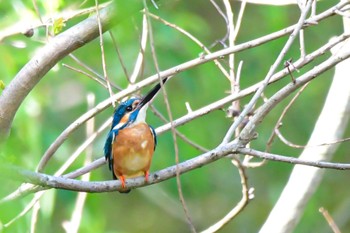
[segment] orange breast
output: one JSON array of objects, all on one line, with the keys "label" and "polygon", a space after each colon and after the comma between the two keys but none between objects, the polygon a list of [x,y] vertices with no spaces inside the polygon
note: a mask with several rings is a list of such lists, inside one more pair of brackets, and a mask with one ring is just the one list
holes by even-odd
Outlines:
[{"label": "orange breast", "polygon": [[149,170],[151,163],[152,158],[154,151],[154,141],[152,133],[149,127],[146,123],[139,123],[137,125],[120,130],[113,143],[112,149],[113,157],[113,164],[114,172],[117,177],[122,176],[127,177],[134,177],[138,176],[143,175]]}]

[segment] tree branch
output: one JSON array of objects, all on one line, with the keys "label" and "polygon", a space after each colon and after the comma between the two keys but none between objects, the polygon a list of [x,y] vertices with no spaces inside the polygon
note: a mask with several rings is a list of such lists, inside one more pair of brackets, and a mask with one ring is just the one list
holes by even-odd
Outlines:
[{"label": "tree branch", "polygon": [[[121,190],[121,184],[119,180],[101,181],[90,181],[92,182],[83,181],[67,178],[60,176],[58,177],[26,170],[16,167],[2,164],[0,166],[5,175],[11,175],[11,178],[18,179],[33,184],[51,188],[62,189],[84,192],[109,192]],[[203,166],[219,159],[229,154],[237,149],[238,145],[235,143],[230,143],[218,147],[208,152],[194,158],[178,164],[178,168],[176,165],[169,167],[149,175],[149,181],[146,185],[144,178],[140,177],[126,180],[126,185],[131,189],[157,183],[172,178],[176,176],[176,169],[178,169],[181,174]],[[104,161],[104,157],[96,161]]]},{"label": "tree branch", "polygon": [[[48,188],[64,189],[69,190],[83,192],[111,192],[121,190],[121,184],[119,180],[101,181],[84,181],[68,178],[68,175],[63,176],[54,176],[30,171],[10,165],[2,164],[0,166],[4,173],[10,175],[12,179],[16,179],[36,185],[43,186],[40,190]],[[218,147],[208,152],[194,158],[178,164],[179,173],[182,174],[211,163],[228,155],[235,153],[248,154],[260,158],[293,164],[298,164],[315,167],[342,170],[350,170],[350,164],[306,160],[274,154],[258,151],[253,149],[240,147],[238,143],[232,142],[227,144],[218,146]],[[157,183],[172,178],[176,176],[176,165],[172,166],[150,174],[148,183],[145,183],[143,176],[125,180],[128,188],[134,188],[141,187]],[[93,164],[103,165],[104,158],[101,158],[86,166],[96,168],[96,166],[90,166]],[[85,172],[89,172],[89,169],[84,169]]]},{"label": "tree branch", "polygon": [[[67,138],[68,136],[89,119],[110,106],[110,104],[138,90],[159,80],[158,74],[155,74],[124,90],[101,102],[94,108],[82,115],[65,129],[48,148],[38,166],[37,171],[42,171],[50,158],[63,143]],[[217,51],[205,56],[202,56],[166,70],[159,73],[160,78],[170,77],[178,73],[211,61],[222,57],[231,53],[239,52],[263,44],[292,32],[295,27],[295,25],[289,27],[251,41],[243,43],[239,45]],[[255,92],[262,82],[259,83],[248,88],[235,95],[228,96],[199,110],[193,112],[175,121],[173,125],[182,125],[190,120],[216,109],[220,108],[225,104],[233,101]],[[294,63],[295,67],[298,68],[312,61],[316,57],[321,55],[335,45],[349,37],[349,35],[342,35],[337,38],[336,42],[329,43],[319,49],[305,58]],[[305,27],[312,25],[311,22],[317,22],[326,18],[332,15],[349,3],[341,2],[335,6],[310,19],[306,20],[306,24]],[[288,70],[284,68],[284,70],[271,77],[270,82],[274,82],[288,74]],[[160,128],[160,131],[171,129],[171,124],[169,123]],[[1,120],[1,109],[0,111],[0,122]]]},{"label": "tree branch", "polygon": [[[25,98],[34,87],[55,64],[64,57],[73,51],[81,47],[99,36],[99,30],[96,15],[94,15],[74,26],[53,38],[42,48],[36,54],[19,72],[11,82],[4,90],[0,96],[0,137],[6,138],[8,136],[13,119],[19,107]],[[104,32],[119,22],[127,14],[135,11],[140,4],[126,3],[121,3],[124,1],[117,1],[122,4],[117,7],[113,4],[101,10],[100,13],[101,24]],[[126,5],[129,6],[124,9],[118,10]],[[135,3],[140,2],[139,0],[134,0]]]},{"label": "tree branch", "polygon": [[[308,201],[315,191],[320,183],[323,176],[323,171],[319,169],[302,166],[295,166],[291,174],[287,184],[284,188],[277,202],[260,231],[261,233],[274,231],[283,233],[292,232],[300,218]],[[350,92],[349,85],[346,85],[348,77],[350,61],[348,60],[337,65],[335,71],[334,78],[322,110],[315,125],[313,132],[309,140],[307,145],[313,145],[322,143],[326,141],[334,141],[342,137],[349,120],[350,102]],[[329,161],[333,156],[337,146],[333,144],[320,147],[306,147],[299,158],[304,159],[324,160]],[[330,58],[337,59],[343,55],[348,56],[350,53],[350,45],[348,41],[334,49],[334,55]],[[280,217],[283,212],[283,218]]]},{"label": "tree branch", "polygon": [[315,167],[321,168],[325,168],[339,170],[349,170],[350,168],[350,164],[338,163],[329,162],[323,161],[315,161],[302,159],[280,155],[265,152],[259,151],[249,148],[237,148],[237,153],[245,154],[253,156],[259,158],[268,160],[281,162],[293,164],[297,164]]},{"label": "tree branch", "polygon": [[[333,56],[296,80],[296,84],[289,84],[279,92],[274,95],[270,100],[261,107],[248,123],[243,133],[247,134],[247,130],[253,130],[256,126],[270,110],[280,102],[284,98],[292,92],[307,82],[314,78],[319,74],[332,67],[350,55],[348,50],[347,56],[340,56],[342,57]],[[192,115],[196,116],[205,114],[220,107],[238,97],[246,95],[254,91],[259,84],[259,83],[240,92],[239,95],[231,95],[198,110],[192,112],[174,121],[175,126],[181,125],[194,118]],[[100,158],[91,163],[90,165],[79,169],[74,172],[64,175],[64,177],[74,178],[86,173],[101,166],[105,163],[104,159]],[[10,200],[32,192],[31,190],[28,191],[24,188],[5,199]],[[311,54],[322,54],[326,48],[328,49],[338,43],[333,42],[324,46],[323,47]],[[160,134],[170,128],[169,124],[157,128],[156,133]],[[346,39],[349,35],[342,35],[334,39],[338,42]],[[276,74],[276,78],[282,77],[282,74],[288,74],[288,70],[283,71]],[[143,83],[148,82],[145,79]],[[56,148],[60,146],[55,144]],[[72,124],[72,127],[77,125]],[[297,61],[295,65],[299,64]],[[124,92],[123,90],[120,94]],[[98,105],[95,110],[97,109]]]}]

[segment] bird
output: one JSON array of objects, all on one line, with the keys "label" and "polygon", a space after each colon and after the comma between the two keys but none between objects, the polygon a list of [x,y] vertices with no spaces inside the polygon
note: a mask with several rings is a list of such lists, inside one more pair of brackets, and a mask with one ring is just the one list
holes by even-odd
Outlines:
[{"label": "bird", "polygon": [[[154,128],[146,123],[146,112],[150,102],[155,96],[161,88],[161,83],[157,83],[143,98],[131,98],[121,103],[116,109],[113,116],[112,126],[107,136],[104,148],[104,155],[110,170],[112,171],[113,179],[119,179],[122,187],[121,193],[127,193],[131,191],[130,189],[126,187],[126,178],[131,178],[144,175],[145,182],[148,182],[149,172],[152,159],[157,143],[157,137]],[[161,82],[164,84],[167,80],[165,77]]]}]

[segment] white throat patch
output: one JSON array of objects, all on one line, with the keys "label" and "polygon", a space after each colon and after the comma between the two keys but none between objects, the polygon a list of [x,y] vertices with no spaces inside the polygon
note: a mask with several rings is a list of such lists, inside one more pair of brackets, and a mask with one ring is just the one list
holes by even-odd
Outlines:
[{"label": "white throat patch", "polygon": [[146,118],[146,112],[148,108],[149,104],[148,103],[146,104],[141,108],[135,121],[133,124],[142,123],[144,123]]}]

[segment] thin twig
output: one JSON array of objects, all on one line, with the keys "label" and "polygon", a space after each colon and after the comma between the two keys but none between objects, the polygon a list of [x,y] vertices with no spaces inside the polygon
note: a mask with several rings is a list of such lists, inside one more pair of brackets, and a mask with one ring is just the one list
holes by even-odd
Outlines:
[{"label": "thin twig", "polygon": [[[209,150],[198,144],[194,142],[188,138],[178,130],[175,128],[176,135],[178,136],[185,142],[196,149],[202,152],[206,152],[209,151]],[[150,108],[154,114],[158,117],[165,123],[167,123],[168,122],[166,118],[152,105],[150,105]]]},{"label": "thin twig", "polygon": [[306,56],[305,42],[304,39],[304,30],[300,30],[299,38],[300,48],[300,57],[303,58]]},{"label": "thin twig", "polygon": [[[201,48],[203,49],[206,54],[211,54],[211,52],[201,41],[191,34],[182,28],[163,19],[158,16],[151,13],[148,13],[151,17],[161,22],[165,25],[175,29],[190,39],[194,42]],[[225,69],[219,61],[218,59],[215,59],[213,60],[215,64],[220,70],[226,78],[230,79],[228,72]]]},{"label": "thin twig", "polygon": [[[33,6],[37,15],[39,19],[28,22],[28,19],[25,19],[25,17],[21,18],[21,21],[8,27],[1,30],[0,33],[0,42],[4,41],[7,38],[14,36],[18,34],[25,34],[30,31],[40,28],[46,28],[46,30],[53,25],[53,19],[62,19],[62,22],[66,22],[72,19],[83,15],[87,15],[95,11],[96,7],[92,7],[83,9],[73,10],[63,10],[58,13],[54,15],[49,15],[41,16],[39,11],[36,5],[37,0],[32,0]],[[98,5],[100,9],[106,8],[112,2],[109,2]],[[30,25],[30,27],[27,26]]]},{"label": "thin twig", "polygon": [[[296,69],[292,62],[292,59],[290,59],[284,62],[284,67],[287,68],[288,71],[290,76],[291,76],[292,81],[295,85],[295,79],[293,74],[291,70],[291,66],[293,69],[294,70],[295,70],[299,72],[300,71]],[[302,57],[303,58],[306,56]]]},{"label": "thin twig", "polygon": [[[235,27],[234,23],[233,14],[230,2],[229,0],[223,0],[223,1],[226,11],[227,24],[228,32],[229,47],[233,47],[235,44],[235,37],[234,39],[235,33]],[[229,73],[231,88],[231,93],[234,93],[235,81],[234,61],[235,56],[234,54],[230,54],[229,57]]]},{"label": "thin twig", "polygon": [[[86,64],[82,61],[72,54],[69,54],[69,58],[70,57],[79,65],[86,69],[90,72],[94,74],[99,80],[105,82],[105,80],[103,76],[103,75],[100,74]],[[123,89],[112,82],[110,82],[111,86],[119,91]]]},{"label": "thin twig", "polygon": [[76,72],[84,75],[88,77],[97,82],[105,88],[107,88],[107,85],[99,79],[88,73],[84,71],[77,68],[71,66],[67,64],[62,64],[62,66],[72,70]]},{"label": "thin twig", "polygon": [[242,188],[242,198],[233,209],[229,212],[220,220],[205,230],[200,233],[209,233],[216,232],[226,225],[228,223],[234,218],[248,205],[249,201],[249,200],[253,199],[254,196],[252,192],[253,189],[248,189],[247,176],[245,170],[245,169],[239,161],[240,160],[232,159],[232,161],[233,165],[237,167],[240,176]]},{"label": "thin twig", "polygon": [[[224,143],[228,142],[237,128],[242,122],[247,115],[251,111],[263,92],[267,86],[275,71],[282,60],[294,41],[296,36],[302,28],[306,20],[307,14],[311,7],[312,1],[308,1],[306,6],[303,10],[297,24],[277,58],[271,67],[264,80],[262,84],[249,102],[245,107],[241,113],[234,122],[229,129],[228,132],[223,140],[223,144]],[[248,135],[243,135],[242,138],[248,138]]]},{"label": "thin twig", "polygon": [[[18,220],[31,210],[33,207],[38,201],[42,194],[42,192],[39,192],[35,193],[34,197],[24,208],[20,213],[5,224],[3,224],[4,228],[7,228],[12,224]],[[11,196],[11,198],[6,198],[2,199],[0,203],[3,203],[11,201],[15,199],[33,192],[35,192],[37,191],[33,189],[29,192],[22,193],[19,195],[15,196]],[[34,185],[29,184],[32,186]]]},{"label": "thin twig", "polygon": [[[235,45],[235,40],[238,34],[240,26],[236,27],[236,25],[234,25],[234,21],[232,9],[230,2],[231,1],[225,0],[223,0],[224,5],[226,10],[227,20],[228,25],[227,26],[229,35],[228,36],[229,42],[229,46],[232,47]],[[238,93],[240,88],[239,85],[239,79],[241,78],[237,78],[235,74],[235,70],[234,66],[235,56],[234,54],[230,54],[229,57],[229,72],[230,76],[231,92],[232,94],[236,94]],[[238,113],[240,110],[240,104],[239,100],[232,102],[232,111]],[[245,3],[243,2],[241,6],[239,23],[240,23],[243,16],[244,9],[245,7]],[[237,127],[235,131],[236,135],[240,134],[239,133],[239,127]],[[236,120],[236,117],[234,117],[234,120]]]},{"label": "thin twig", "polygon": [[37,0],[32,0],[32,3],[35,10],[36,15],[38,16],[39,20],[42,24],[44,24],[42,18],[38,7]]},{"label": "thin twig", "polygon": [[350,138],[346,138],[333,141],[329,142],[326,142],[314,145],[301,145],[293,143],[287,140],[282,134],[279,130],[278,128],[274,130],[276,131],[275,132],[278,137],[282,142],[291,147],[300,149],[316,147],[325,146],[334,145],[332,144],[337,144],[350,141]]},{"label": "thin twig", "polygon": [[276,134],[279,127],[281,126],[282,122],[283,119],[287,112],[296,100],[308,85],[310,83],[307,83],[301,88],[300,89],[295,95],[284,109],[281,114],[275,125],[270,137],[269,138],[267,142],[265,151],[268,152],[270,151],[271,146]]},{"label": "thin twig", "polygon": [[[172,124],[173,118],[171,111],[170,106],[165,88],[161,88],[164,96],[164,100],[168,114],[171,125],[171,129],[174,145],[175,154],[176,170],[176,178],[178,191],[180,200],[188,223],[190,228],[191,232],[195,233],[196,231],[195,227],[194,226],[186,204],[182,190],[180,176],[179,167],[178,169],[179,159],[179,154],[177,140],[175,130],[175,126]],[[151,46],[151,51],[153,59],[154,64],[157,72],[159,81],[160,81],[161,85],[163,85],[162,79],[161,79],[160,75],[160,71],[156,54],[155,49],[152,28],[151,23],[149,20],[149,16],[147,16],[148,18],[148,24],[149,38]],[[145,12],[149,12],[147,7],[146,0],[142,1],[144,2]]]},{"label": "thin twig", "polygon": [[38,216],[41,206],[39,202],[36,202],[33,208],[32,212],[31,225],[30,229],[30,233],[35,233],[36,225],[38,221]]},{"label": "thin twig", "polygon": [[240,9],[238,14],[237,21],[235,25],[234,35],[233,36],[233,40],[236,40],[238,34],[240,29],[244,13],[247,1],[246,3],[246,1],[242,1]]},{"label": "thin twig", "polygon": [[319,211],[323,216],[334,233],[341,233],[341,232],[339,228],[336,224],[334,220],[327,210],[325,208],[321,207],[320,209],[319,207]]},{"label": "thin twig", "polygon": [[129,75],[123,59],[121,54],[119,48],[118,44],[114,36],[112,31],[109,31],[109,34],[112,40],[113,45],[115,49],[119,60],[123,71],[126,78],[129,82],[130,84],[130,77]]},{"label": "thin twig", "polygon": [[317,1],[313,1],[311,12],[311,17],[315,16],[316,15],[316,11]]},{"label": "thin twig", "polygon": [[[240,86],[241,72],[243,64],[243,63],[244,62],[240,61],[238,66],[237,71],[236,79],[233,91],[234,94],[238,94],[240,91]],[[239,112],[240,110],[240,101],[239,99],[236,101],[234,101],[232,106],[235,111]],[[240,128],[238,127],[236,130],[235,134],[236,138],[238,136],[240,132]]]},{"label": "thin twig", "polygon": [[219,43],[225,47],[227,47],[227,45],[225,45],[225,42],[229,36],[229,29],[228,25],[229,25],[228,19],[226,15],[217,4],[215,1],[216,0],[210,0],[210,1],[214,7],[220,15],[224,20],[226,24],[226,33],[222,39],[218,40],[217,40],[211,45],[208,47],[212,48],[218,44]]},{"label": "thin twig", "polygon": [[[63,222],[63,226],[66,232],[69,233],[77,233],[79,229],[80,224],[83,210],[87,195],[87,193],[83,193],[79,192],[77,195],[77,197],[75,205],[70,221]],[[94,130],[94,117],[87,122],[86,127],[86,137],[89,138],[93,134]],[[86,154],[84,162],[84,166],[90,164],[91,162],[93,150],[92,151],[92,146],[88,146],[86,150]],[[88,109],[90,109],[94,106],[95,102],[95,98],[94,94],[90,93],[87,97]],[[82,175],[82,180],[85,181],[89,181],[90,179],[90,173],[85,173],[87,174]]]},{"label": "thin twig", "polygon": [[[97,20],[99,29],[100,47],[101,51],[102,65],[104,76],[110,96],[113,96],[113,92],[111,86],[108,76],[106,66],[105,56],[103,38],[103,33],[101,21],[100,16],[98,5],[99,5],[98,0],[95,0],[96,11],[97,15]],[[112,102],[112,106],[115,107],[115,102]]]},{"label": "thin twig", "polygon": [[331,169],[340,170],[349,170],[350,168],[350,164],[338,163],[319,161],[315,161],[299,159],[294,157],[291,157],[280,155],[264,152],[248,148],[239,148],[235,151],[238,153],[252,155],[252,156],[264,159],[269,160],[288,163],[293,164],[297,164],[314,167]]},{"label": "thin twig", "polygon": [[144,61],[144,54],[146,49],[148,36],[148,20],[145,14],[143,16],[142,31],[140,43],[140,50],[137,57],[134,67],[134,69],[130,78],[130,82],[133,84],[134,84],[142,69]]}]

